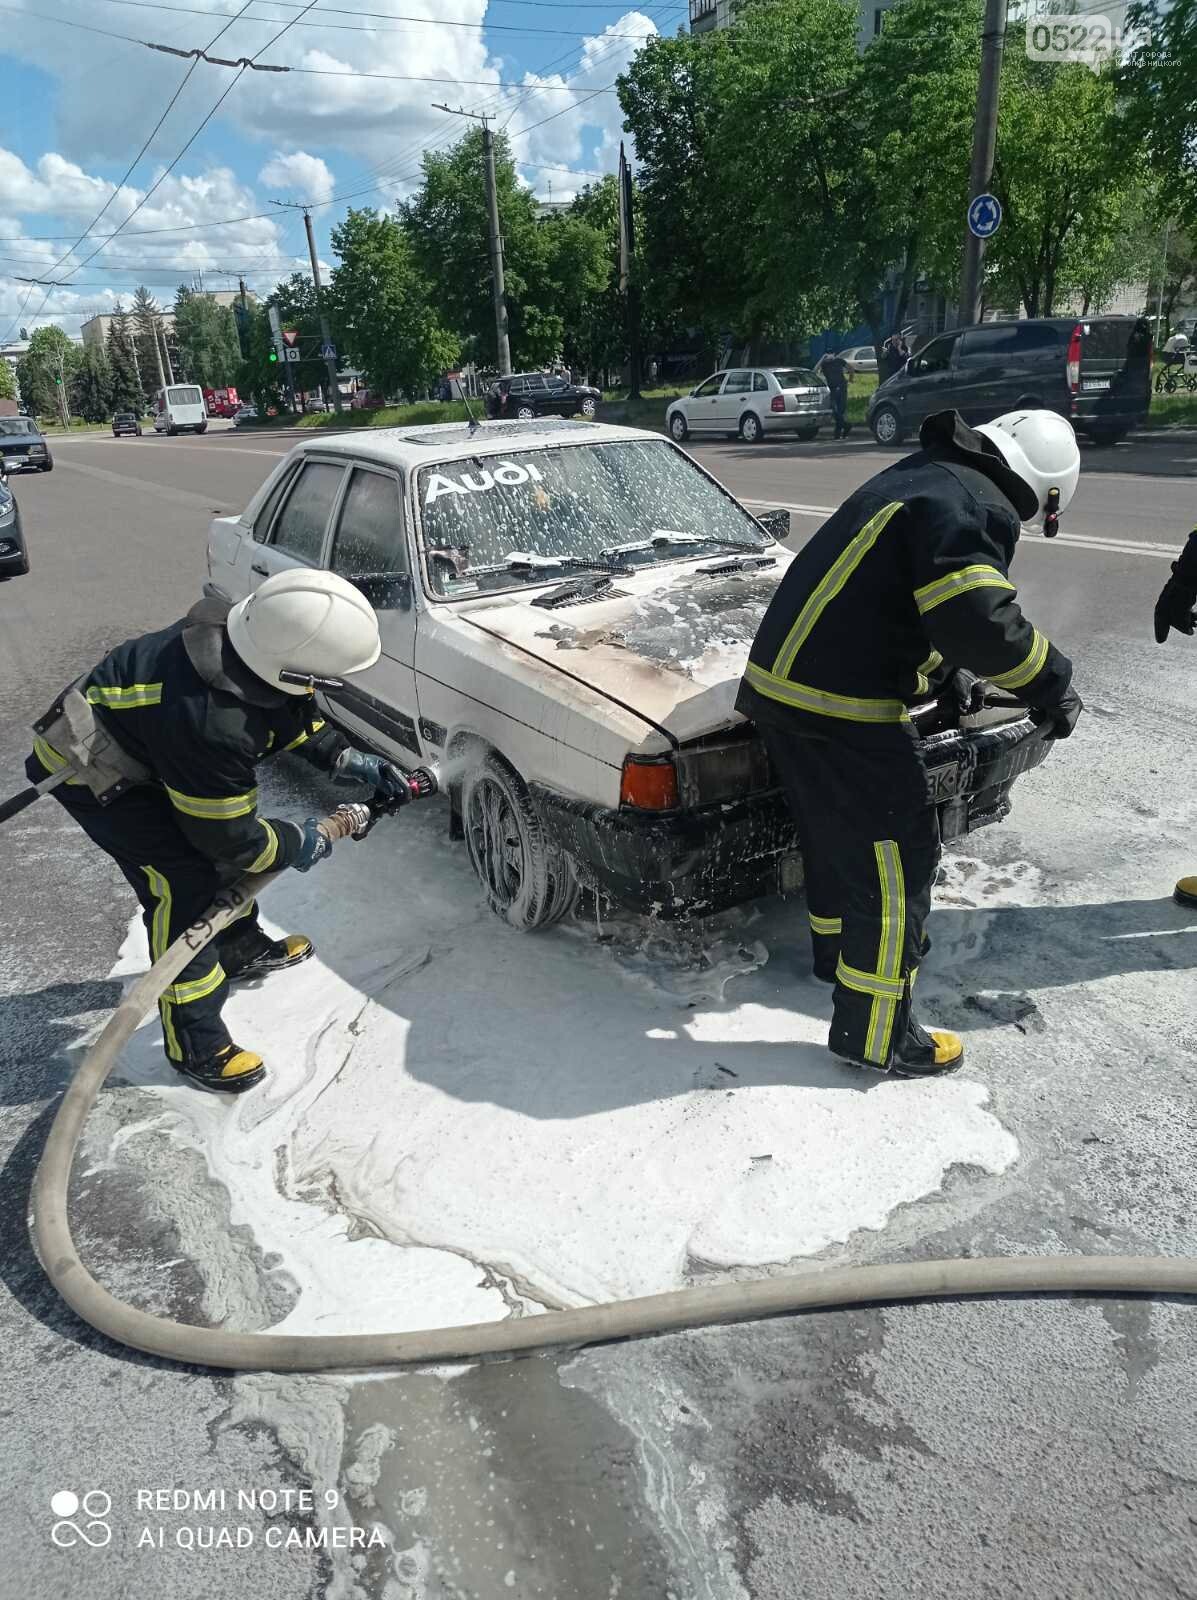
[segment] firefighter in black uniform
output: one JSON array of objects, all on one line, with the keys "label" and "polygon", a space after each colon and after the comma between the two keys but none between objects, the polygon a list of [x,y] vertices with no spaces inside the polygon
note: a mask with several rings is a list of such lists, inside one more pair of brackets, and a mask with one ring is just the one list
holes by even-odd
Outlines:
[{"label": "firefighter in black uniform", "polygon": [[[345,782],[361,782],[400,800],[408,793],[401,770],[377,756],[355,750],[315,714],[311,686],[287,681],[279,675],[338,679],[373,664],[380,652],[377,619],[368,601],[348,582],[330,573],[300,569],[271,577],[239,604],[203,599],[181,621],[113,649],[78,685],[99,726],[143,779],[102,805],[78,775],[53,792],[93,841],[114,859],[141,902],[154,960],[206,910],[216,892],[249,872],[310,868],[331,846],[312,817],[302,824],[259,815],[255,768],[260,759],[291,749]],[[161,998],[160,1011],[167,1058],[178,1071],[204,1088],[241,1093],[266,1075],[261,1057],[233,1043],[220,1016],[230,981],[252,978],[302,962],[314,952],[304,934],[271,941],[259,924],[254,902],[185,968]],[[25,769],[34,782],[70,764],[48,738],[38,737]]]},{"label": "firefighter in black uniform", "polygon": [[[1172,569],[1173,576],[1167,581],[1157,601],[1154,614],[1155,636],[1159,643],[1166,642],[1170,629],[1192,636],[1197,625],[1197,531],[1193,531]],[[1180,905],[1197,908],[1197,875],[1183,877],[1175,886],[1174,897]]]},{"label": "firefighter in black uniform", "polygon": [[798,554],[782,580],[755,638],[737,704],[758,726],[791,803],[802,840],[816,975],[836,984],[831,1051],[854,1064],[912,1077],[954,1070],[964,1057],[956,1034],[922,1030],[911,1015],[913,982],[928,945],[924,933],[940,846],[938,823],[907,707],[927,692],[929,678],[965,668],[1015,693],[1046,716],[1053,736],[1068,736],[1082,707],[1071,685],[1071,663],[1021,615],[1008,574],[1022,520],[1055,513],[1070,501],[1079,475],[1079,451],[1068,421],[1048,411],[1017,411],[973,431],[950,410],[925,420],[920,450],[877,475],[855,491]]}]

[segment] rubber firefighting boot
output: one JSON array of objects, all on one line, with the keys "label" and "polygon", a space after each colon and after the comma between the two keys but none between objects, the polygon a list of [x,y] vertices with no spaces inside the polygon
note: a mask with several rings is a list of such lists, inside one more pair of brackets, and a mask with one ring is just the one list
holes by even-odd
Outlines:
[{"label": "rubber firefighting boot", "polygon": [[314,946],[306,935],[292,934],[278,940],[271,940],[260,927],[253,927],[241,935],[221,942],[219,953],[229,983],[253,980],[304,962],[314,953]]},{"label": "rubber firefighting boot", "polygon": [[261,1057],[230,1042],[207,1057],[186,1057],[181,1061],[172,1061],[172,1065],[180,1074],[199,1087],[211,1091],[238,1094],[254,1087],[265,1079],[266,1071]]},{"label": "rubber firefighting boot", "polygon": [[1174,898],[1177,903],[1186,907],[1197,908],[1197,875],[1182,878],[1176,885],[1174,891]]},{"label": "rubber firefighting boot", "polygon": [[912,1019],[900,1044],[895,1047],[888,1067],[844,1055],[838,1051],[833,1052],[851,1065],[903,1077],[930,1077],[953,1072],[963,1064],[964,1048],[959,1036],[947,1030],[926,1031]]}]

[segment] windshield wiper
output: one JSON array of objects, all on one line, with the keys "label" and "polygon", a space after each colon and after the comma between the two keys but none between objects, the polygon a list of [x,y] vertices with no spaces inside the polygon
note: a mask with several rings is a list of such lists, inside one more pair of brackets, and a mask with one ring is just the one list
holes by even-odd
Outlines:
[{"label": "windshield wiper", "polygon": [[698,575],[723,575],[728,573],[761,570],[776,566],[776,557],[766,554],[749,556],[736,556],[724,561],[716,561],[697,569]]},{"label": "windshield wiper", "polygon": [[657,529],[650,538],[610,547],[599,552],[606,559],[642,551],[653,551],[659,547],[699,547],[733,551],[749,551],[765,548],[748,542],[712,536],[695,535]]},{"label": "windshield wiper", "polygon": [[626,563],[614,560],[608,552],[602,552],[599,558],[564,557],[558,558],[521,552],[510,552],[502,565],[507,570],[527,570],[534,571],[543,568],[596,572],[623,576],[628,570]]}]

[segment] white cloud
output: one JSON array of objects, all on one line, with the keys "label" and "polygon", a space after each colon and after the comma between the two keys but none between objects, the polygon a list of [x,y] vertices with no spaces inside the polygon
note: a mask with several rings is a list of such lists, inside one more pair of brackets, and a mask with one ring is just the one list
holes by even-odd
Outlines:
[{"label": "white cloud", "polygon": [[335,188],[333,174],[323,159],[300,150],[289,154],[276,152],[258,173],[258,180],[262,185],[281,192],[287,199],[302,200],[318,205],[330,200]]}]

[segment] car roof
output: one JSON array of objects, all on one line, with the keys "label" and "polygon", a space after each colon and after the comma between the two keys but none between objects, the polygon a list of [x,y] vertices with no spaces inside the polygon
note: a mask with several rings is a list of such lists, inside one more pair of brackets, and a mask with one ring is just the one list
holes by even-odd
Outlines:
[{"label": "car roof", "polygon": [[402,468],[412,468],[445,461],[468,460],[479,455],[499,455],[511,450],[571,444],[594,444],[636,440],[669,445],[659,433],[640,429],[546,417],[523,420],[479,421],[473,429],[465,422],[407,427],[373,428],[313,437],[295,446],[293,452],[342,455]]}]

